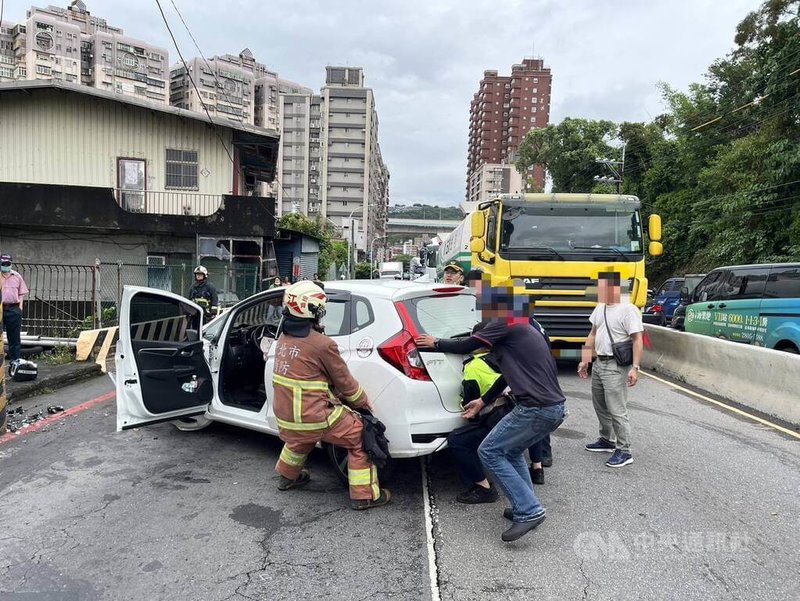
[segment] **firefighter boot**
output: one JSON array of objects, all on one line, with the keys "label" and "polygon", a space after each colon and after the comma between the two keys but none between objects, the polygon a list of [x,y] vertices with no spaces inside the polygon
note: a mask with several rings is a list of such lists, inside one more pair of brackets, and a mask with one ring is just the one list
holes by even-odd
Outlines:
[{"label": "firefighter boot", "polygon": [[296,479],[292,480],[284,476],[280,476],[278,487],[278,491],[285,491],[305,486],[310,480],[310,475],[306,470],[302,470]]},{"label": "firefighter boot", "polygon": [[374,500],[368,499],[357,499],[351,500],[351,505],[354,510],[365,510],[386,505],[391,501],[392,493],[387,489],[381,489],[379,498]]}]

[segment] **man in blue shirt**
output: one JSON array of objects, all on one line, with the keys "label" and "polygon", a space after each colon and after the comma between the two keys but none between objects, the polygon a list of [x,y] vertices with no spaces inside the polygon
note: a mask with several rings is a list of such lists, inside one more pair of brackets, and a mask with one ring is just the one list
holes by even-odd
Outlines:
[{"label": "man in blue shirt", "polygon": [[[511,503],[511,509],[504,511],[504,516],[513,521],[513,525],[501,535],[502,541],[511,542],[528,533],[545,520],[545,510],[534,493],[529,469],[524,458],[525,449],[538,442],[557,428],[565,418],[565,398],[558,381],[556,365],[544,336],[528,323],[530,313],[527,299],[515,299],[511,287],[493,288],[484,284],[475,290],[482,315],[490,320],[485,327],[468,338],[443,340],[427,335],[420,336],[416,341],[418,347],[459,354],[466,354],[484,346],[490,348],[502,374],[515,398],[516,407],[500,421],[479,446],[479,455],[482,463]],[[483,407],[483,402],[478,399],[465,406],[465,418],[478,413]]]}]

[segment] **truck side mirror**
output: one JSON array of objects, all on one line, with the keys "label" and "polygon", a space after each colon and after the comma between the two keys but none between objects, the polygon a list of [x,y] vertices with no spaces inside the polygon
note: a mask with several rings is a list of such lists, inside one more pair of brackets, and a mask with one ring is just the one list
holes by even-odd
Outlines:
[{"label": "truck side mirror", "polygon": [[663,254],[663,243],[655,241],[651,241],[649,244],[648,251],[651,256],[659,256]]},{"label": "truck side mirror", "polygon": [[[662,224],[660,216],[656,214],[652,214],[649,218],[648,225],[648,234],[651,241],[656,242],[660,242],[662,239]],[[660,256],[661,252],[658,253]],[[651,254],[653,254],[651,250]]]},{"label": "truck side mirror", "polygon": [[470,251],[473,253],[477,253],[479,254],[484,252],[486,248],[483,238],[473,237],[470,241]]},{"label": "truck side mirror", "polygon": [[471,224],[472,236],[476,237],[481,238],[485,235],[486,231],[485,222],[485,217],[483,212],[477,211],[471,215]]}]

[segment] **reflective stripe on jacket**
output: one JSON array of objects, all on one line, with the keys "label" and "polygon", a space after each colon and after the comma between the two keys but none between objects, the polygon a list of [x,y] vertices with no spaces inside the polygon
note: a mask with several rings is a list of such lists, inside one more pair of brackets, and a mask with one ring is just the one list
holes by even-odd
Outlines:
[{"label": "reflective stripe on jacket", "polygon": [[296,337],[283,333],[276,342],[275,363],[273,375],[274,397],[274,411],[279,427],[286,430],[305,431],[323,430],[336,423],[345,409],[342,405],[342,400],[356,408],[365,405],[367,398],[362,388],[352,375],[332,339],[312,329],[307,337]]}]

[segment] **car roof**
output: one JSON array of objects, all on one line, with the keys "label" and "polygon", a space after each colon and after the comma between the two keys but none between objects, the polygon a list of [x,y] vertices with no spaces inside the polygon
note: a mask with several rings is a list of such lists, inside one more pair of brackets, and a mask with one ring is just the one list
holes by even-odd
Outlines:
[{"label": "car roof", "polygon": [[440,283],[422,283],[406,280],[384,280],[374,279],[372,280],[346,280],[325,282],[326,289],[341,290],[365,296],[391,299],[406,298],[425,295],[437,289],[441,292],[444,288],[455,293],[471,293],[470,289],[460,286],[456,286]]},{"label": "car roof", "polygon": [[726,269],[744,269],[767,268],[777,268],[796,267],[800,267],[800,263],[775,263],[753,264],[722,266],[716,268],[712,271],[716,271]]},{"label": "car roof", "polygon": [[[421,283],[405,280],[384,280],[375,279],[371,280],[336,280],[324,282],[325,290],[348,292],[370,298],[383,298],[391,300],[396,300],[424,296],[435,290],[439,292],[449,292],[455,294],[472,294],[471,289],[461,286],[457,286],[440,283]],[[278,287],[260,292],[239,302],[245,302],[277,290],[285,290],[287,287]]]}]

